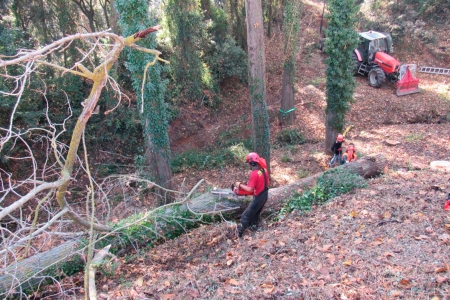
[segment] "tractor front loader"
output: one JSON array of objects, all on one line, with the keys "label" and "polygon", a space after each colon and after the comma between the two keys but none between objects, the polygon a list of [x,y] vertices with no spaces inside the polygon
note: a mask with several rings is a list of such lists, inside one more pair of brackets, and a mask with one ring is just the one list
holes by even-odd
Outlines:
[{"label": "tractor front loader", "polygon": [[368,77],[369,85],[376,88],[381,87],[388,78],[390,82],[394,82],[397,89],[396,94],[398,96],[420,92],[418,85],[419,81],[414,75],[416,69],[416,65],[410,64],[401,66],[399,61],[390,55],[393,51],[392,39],[390,35],[373,31],[359,33],[360,41],[358,48],[352,52],[354,64],[354,75],[360,74]]}]

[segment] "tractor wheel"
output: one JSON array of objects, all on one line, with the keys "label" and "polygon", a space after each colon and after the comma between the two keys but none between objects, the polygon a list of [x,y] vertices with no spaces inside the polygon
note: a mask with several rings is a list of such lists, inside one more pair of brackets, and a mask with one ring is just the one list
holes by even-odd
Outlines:
[{"label": "tractor wheel", "polygon": [[378,88],[382,86],[385,82],[386,78],[386,76],[384,72],[381,68],[375,68],[371,70],[370,70],[368,74],[369,85],[373,87]]},{"label": "tractor wheel", "polygon": [[357,56],[355,52],[352,52],[352,57],[354,66],[353,70],[353,74],[356,75],[358,74],[358,72],[361,62],[359,61]]}]

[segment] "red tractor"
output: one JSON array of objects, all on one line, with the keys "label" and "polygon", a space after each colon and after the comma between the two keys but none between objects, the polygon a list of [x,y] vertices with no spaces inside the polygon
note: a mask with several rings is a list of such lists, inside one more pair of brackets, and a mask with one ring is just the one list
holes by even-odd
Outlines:
[{"label": "red tractor", "polygon": [[394,82],[397,89],[397,96],[419,92],[418,84],[419,80],[413,76],[416,68],[415,65],[405,65],[401,66],[399,61],[390,55],[393,51],[393,45],[391,35],[373,31],[359,33],[360,41],[358,48],[354,50],[353,54],[354,66],[354,74],[360,74],[368,77],[369,84],[373,87],[379,88],[384,84],[387,77],[390,82]]}]

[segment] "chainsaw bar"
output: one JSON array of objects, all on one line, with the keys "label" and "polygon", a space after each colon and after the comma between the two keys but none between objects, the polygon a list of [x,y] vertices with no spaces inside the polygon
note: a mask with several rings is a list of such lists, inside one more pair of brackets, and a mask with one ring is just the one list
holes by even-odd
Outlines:
[{"label": "chainsaw bar", "polygon": [[214,195],[227,196],[238,196],[236,195],[231,191],[225,190],[224,190],[213,190],[210,192]]},{"label": "chainsaw bar", "polygon": [[220,197],[224,197],[236,199],[243,199],[250,196],[246,195],[238,195],[236,194],[232,191],[228,189],[216,189],[211,191],[211,194]]}]

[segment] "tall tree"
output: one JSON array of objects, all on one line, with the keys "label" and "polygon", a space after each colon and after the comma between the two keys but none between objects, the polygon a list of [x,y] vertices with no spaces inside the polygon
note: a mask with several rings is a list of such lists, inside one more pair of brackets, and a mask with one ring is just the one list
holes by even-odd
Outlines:
[{"label": "tall tree", "polygon": [[[146,153],[146,161],[150,165],[151,175],[157,184],[167,189],[172,189],[172,175],[170,167],[171,155],[168,131],[169,126],[167,118],[167,105],[164,101],[164,96],[166,88],[166,83],[161,77],[162,68],[160,64],[154,65],[151,69],[147,69],[147,63],[154,60],[154,55],[139,51],[128,49],[126,51],[127,61],[127,67],[132,75],[133,87],[137,95],[147,148]],[[119,23],[125,35],[142,30],[156,23],[155,19],[150,18],[148,7],[148,2],[144,0],[116,0],[115,3],[119,16]],[[146,39],[141,41],[140,45],[148,49],[155,49],[157,45],[155,37],[151,36]],[[171,200],[164,196],[163,190],[159,190],[159,204],[163,204]],[[148,77],[147,81],[144,77]]]},{"label": "tall tree", "polygon": [[253,128],[253,142],[255,151],[267,160],[268,167],[270,160],[270,144],[269,121],[265,96],[265,58],[264,35],[263,16],[262,11],[261,0],[246,0],[247,34],[248,53],[249,73],[249,84],[251,104]]},{"label": "tall tree", "polygon": [[287,0],[285,5],[284,22],[285,25],[284,30],[284,50],[283,79],[281,103],[280,116],[280,123],[288,125],[288,124],[292,124],[295,119],[295,98],[294,87],[296,79],[296,56],[298,49],[298,34],[300,26],[300,0]]},{"label": "tall tree", "polygon": [[355,30],[356,22],[356,7],[353,0],[328,0],[328,6],[329,13],[327,15],[328,27],[326,31],[325,51],[329,56],[326,61],[327,68],[326,71],[327,82],[326,87],[327,105],[326,112],[326,124],[325,151],[329,153],[337,133],[342,132],[344,128],[345,120],[345,115],[350,108],[350,104],[353,100],[353,96],[355,85],[353,73],[354,64],[352,58],[352,52],[357,46],[358,36]]}]

